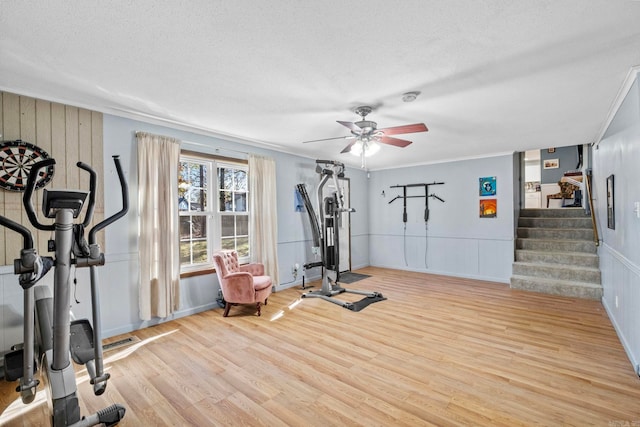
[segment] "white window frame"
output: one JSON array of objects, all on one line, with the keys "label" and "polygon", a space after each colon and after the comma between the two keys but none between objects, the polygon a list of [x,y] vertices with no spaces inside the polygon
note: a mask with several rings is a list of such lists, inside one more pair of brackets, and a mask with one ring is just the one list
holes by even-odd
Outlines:
[{"label": "white window frame", "polygon": [[[214,269],[212,255],[214,251],[221,248],[221,219],[223,215],[245,215],[249,218],[249,205],[245,212],[221,212],[220,207],[218,176],[218,168],[223,167],[244,170],[248,173],[248,164],[226,160],[220,160],[205,154],[200,156],[195,153],[188,153],[182,152],[180,156],[180,162],[191,162],[205,165],[207,169],[207,185],[206,189],[207,209],[204,211],[179,211],[179,216],[206,216],[207,232],[206,240],[207,244],[207,262],[200,263],[180,264],[181,273],[190,273]],[[239,258],[240,263],[249,262],[249,256]],[[246,192],[248,196],[248,187]]]}]

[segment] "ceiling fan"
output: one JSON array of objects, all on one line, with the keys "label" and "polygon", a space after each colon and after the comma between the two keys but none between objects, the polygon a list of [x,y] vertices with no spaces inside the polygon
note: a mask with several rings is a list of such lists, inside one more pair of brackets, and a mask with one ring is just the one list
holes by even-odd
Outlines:
[{"label": "ceiling fan", "polygon": [[429,131],[424,123],[419,123],[379,129],[377,129],[377,123],[366,119],[366,116],[372,111],[372,107],[368,106],[361,106],[355,109],[355,113],[361,116],[362,121],[354,122],[338,121],[336,122],[350,129],[352,135],[341,137],[327,138],[302,142],[307,143],[339,139],[354,139],[340,153],[345,153],[349,152],[362,157],[362,167],[364,167],[364,157],[371,155],[378,151],[380,147],[377,143],[381,143],[401,147],[405,147],[412,143],[412,141],[396,138],[388,135],[393,135],[423,132]]}]

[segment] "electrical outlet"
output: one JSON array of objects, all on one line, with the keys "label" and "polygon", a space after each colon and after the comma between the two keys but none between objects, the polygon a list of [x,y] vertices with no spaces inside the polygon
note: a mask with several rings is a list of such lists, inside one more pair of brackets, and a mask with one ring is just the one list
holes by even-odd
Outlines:
[{"label": "electrical outlet", "polygon": [[618,297],[616,294],[615,299],[615,308],[617,309],[619,306]]}]

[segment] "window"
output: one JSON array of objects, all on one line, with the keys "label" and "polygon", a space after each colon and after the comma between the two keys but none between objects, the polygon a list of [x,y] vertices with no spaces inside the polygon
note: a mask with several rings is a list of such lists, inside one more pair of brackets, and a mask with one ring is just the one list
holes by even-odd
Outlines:
[{"label": "window", "polygon": [[179,163],[178,183],[180,227],[180,263],[182,272],[189,272],[214,268],[211,261],[213,251],[219,249],[237,249],[240,262],[247,262],[249,257],[248,176],[246,164],[224,162],[216,159],[183,154]]}]

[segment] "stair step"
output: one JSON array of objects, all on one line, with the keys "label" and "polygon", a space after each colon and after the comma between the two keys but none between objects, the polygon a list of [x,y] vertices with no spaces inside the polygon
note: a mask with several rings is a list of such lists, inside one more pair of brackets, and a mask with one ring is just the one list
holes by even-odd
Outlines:
[{"label": "stair step", "polygon": [[516,241],[516,249],[544,251],[563,251],[596,254],[596,247],[595,242],[583,240],[568,240],[548,239],[518,238]]},{"label": "stair step", "polygon": [[588,216],[583,208],[566,208],[556,209],[534,208],[529,208],[520,210],[520,217],[552,217],[559,218],[557,217],[570,218],[568,217],[577,218],[591,218]]},{"label": "stair step", "polygon": [[522,276],[532,276],[538,278],[544,278],[591,283],[601,283],[601,271],[597,268],[559,264],[543,264],[515,261],[512,269],[513,275]]},{"label": "stair step", "polygon": [[591,219],[582,208],[572,208],[550,209],[538,208],[540,209],[521,209],[518,222],[515,257],[512,270],[511,287],[517,289],[578,298],[601,300],[603,294],[597,249]]},{"label": "stair step", "polygon": [[524,227],[517,227],[517,237],[522,238],[551,239],[582,240],[593,240],[594,236],[592,228],[546,228]]},{"label": "stair step", "polygon": [[555,229],[564,228],[570,229],[579,228],[587,229],[592,228],[592,223],[590,217],[571,218],[567,217],[520,217],[518,221],[518,226],[521,227],[551,228]]},{"label": "stair step", "polygon": [[516,289],[577,298],[600,300],[603,295],[603,290],[601,285],[597,283],[576,282],[569,280],[561,280],[555,279],[515,275],[511,277],[511,288]]},{"label": "stair step", "polygon": [[553,252],[555,251],[526,250],[518,249],[516,251],[516,261],[519,262],[531,263],[554,264],[589,267],[594,268],[598,268],[599,264],[599,259],[597,255],[590,253],[586,253],[562,251]]}]

